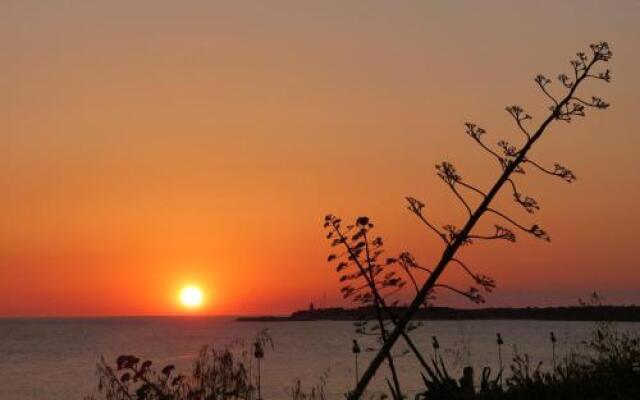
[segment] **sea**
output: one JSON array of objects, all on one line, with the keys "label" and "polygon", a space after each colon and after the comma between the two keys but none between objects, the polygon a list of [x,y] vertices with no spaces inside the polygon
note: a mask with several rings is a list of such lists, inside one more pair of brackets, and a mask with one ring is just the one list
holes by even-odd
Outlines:
[{"label": "sea", "polygon": [[[323,384],[327,399],[344,399],[344,393],[354,386],[356,378],[356,362],[352,349],[353,338],[358,340],[362,351],[358,356],[358,368],[360,374],[372,358],[378,345],[374,337],[357,334],[351,321],[272,322],[238,322],[229,317],[125,317],[119,318],[76,318],[0,319],[0,400],[60,400],[81,399],[97,390],[96,365],[102,356],[113,365],[118,355],[129,354],[151,360],[157,368],[173,363],[179,372],[189,373],[196,356],[204,344],[220,349],[230,346],[241,358],[244,349],[249,349],[253,337],[264,329],[273,340],[273,347],[267,346],[261,365],[261,392],[263,400],[290,399],[292,389],[298,380],[305,391]],[[508,366],[515,355],[528,355],[534,367],[540,363],[542,369],[552,367],[554,351],[549,332],[554,332],[556,338],[555,351],[557,360],[572,351],[582,351],[582,342],[591,338],[595,322],[534,321],[520,320],[462,320],[458,321],[426,321],[410,334],[413,341],[426,357],[441,356],[452,376],[457,377],[465,366],[473,366],[478,377],[486,365],[495,373],[500,368],[500,357],[508,375]],[[406,346],[401,342],[394,351],[402,388],[411,396],[424,388],[418,363],[411,353],[405,354]],[[384,392],[389,372],[383,365],[370,386],[370,394]],[[616,323],[618,330],[640,332],[640,323]],[[248,351],[245,360],[253,375],[257,374],[255,362]],[[432,347],[434,335],[440,345],[437,350]],[[502,346],[496,345],[499,332],[504,342]]]}]

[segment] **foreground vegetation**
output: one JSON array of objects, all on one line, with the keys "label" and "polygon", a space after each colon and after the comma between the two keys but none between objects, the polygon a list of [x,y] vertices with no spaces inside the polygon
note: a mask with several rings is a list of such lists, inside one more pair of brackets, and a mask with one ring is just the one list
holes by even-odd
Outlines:
[{"label": "foreground vegetation", "polygon": [[[471,369],[467,367],[462,378],[454,379],[448,372],[443,359],[432,360],[430,366],[423,371],[424,389],[414,396],[416,400],[574,400],[628,400],[640,398],[640,336],[636,333],[618,331],[612,322],[598,322],[590,339],[584,342],[582,348],[560,360],[554,369],[542,369],[542,363],[534,364],[527,354],[515,356],[508,370],[493,373],[489,367],[484,368],[476,381]],[[190,374],[179,374],[172,364],[156,369],[151,361],[144,361],[135,356],[125,355],[118,357],[113,366],[103,359],[97,365],[98,385],[95,393],[84,400],[258,400],[258,372],[251,362],[256,343],[261,347],[269,344],[271,339],[262,331],[246,350],[237,352],[233,347],[219,351],[209,346],[203,347],[195,361]],[[308,392],[303,389],[300,380],[295,381],[288,394],[282,396],[295,400],[323,400],[327,398],[325,390],[326,377],[322,377],[319,384]],[[384,394],[375,398],[383,399],[391,397]]]},{"label": "foreground vegetation", "polygon": [[418,395],[415,399],[430,400],[452,399],[461,400],[553,400],[557,399],[570,400],[614,400],[640,399],[640,337],[636,334],[618,331],[611,322],[600,322],[596,327],[591,338],[580,353],[572,353],[563,360],[552,371],[543,371],[541,362],[534,366],[528,355],[516,355],[510,367],[510,376],[501,384],[503,371],[492,377],[488,367],[483,370],[480,383],[476,388],[467,376],[457,381],[450,377],[441,359],[423,374],[426,390]]},{"label": "foreground vegetation", "polygon": [[[386,256],[383,239],[374,230],[374,225],[368,216],[360,216],[350,222],[330,213],[323,220],[327,239],[332,249],[327,259],[338,274],[343,295],[361,306],[374,307],[376,317],[368,327],[374,328],[379,340],[377,352],[359,378],[358,384],[349,395],[350,400],[361,399],[374,375],[384,366],[389,375],[389,389],[394,399],[406,398],[400,384],[392,350],[398,341],[403,341],[424,371],[431,367],[414,343],[410,333],[420,309],[431,305],[440,291],[448,291],[460,295],[477,304],[485,302],[485,296],[496,289],[496,280],[476,269],[466,258],[464,250],[474,244],[499,241],[516,242],[519,234],[547,241],[551,240],[550,234],[537,223],[523,222],[511,207],[498,201],[501,192],[513,198],[515,209],[528,215],[536,213],[541,207],[539,201],[522,191],[524,178],[534,172],[548,175],[568,183],[577,179],[573,171],[557,162],[550,166],[538,160],[535,150],[543,136],[548,137],[552,126],[559,122],[571,122],[586,116],[589,110],[606,110],[610,104],[598,96],[586,96],[583,89],[587,82],[611,82],[611,72],[606,66],[613,55],[607,42],[590,44],[590,51],[577,53],[570,62],[571,72],[557,75],[558,84],[542,74],[535,76],[534,81],[548,103],[548,110],[537,120],[519,105],[507,106],[506,110],[515,123],[514,135],[498,137],[496,144],[486,130],[472,122],[465,122],[465,132],[495,164],[499,171],[496,180],[490,185],[477,185],[463,176],[451,162],[446,161],[436,164],[436,174],[451,192],[453,201],[459,204],[465,217],[445,222],[436,218],[429,203],[412,196],[406,196],[407,207],[430,234],[434,234],[442,244],[442,253],[433,259],[421,260],[406,250],[397,255]],[[469,277],[470,287],[447,279],[445,270],[454,270]],[[401,315],[392,308],[412,297]]]},{"label": "foreground vegetation", "polygon": [[273,347],[273,342],[265,329],[255,335],[251,342],[237,341],[222,350],[218,350],[212,346],[203,346],[195,360],[190,374],[179,374],[173,364],[163,366],[158,370],[151,360],[143,360],[133,355],[120,355],[113,366],[103,358],[98,362],[96,372],[98,383],[95,393],[85,397],[85,400],[209,400],[255,399],[260,392],[260,380],[259,361],[256,370],[252,362],[252,357],[261,358],[266,347]]}]

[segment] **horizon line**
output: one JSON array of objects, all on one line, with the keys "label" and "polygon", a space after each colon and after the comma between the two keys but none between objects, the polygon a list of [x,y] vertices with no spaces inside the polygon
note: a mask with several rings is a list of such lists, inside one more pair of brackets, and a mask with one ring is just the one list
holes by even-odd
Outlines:
[{"label": "horizon line", "polygon": [[[106,319],[129,318],[227,318],[250,317],[286,317],[301,311],[311,311],[307,309],[300,309],[286,313],[249,313],[210,314],[190,314],[186,313],[182,314],[116,314],[96,315],[97,314],[63,315],[0,315],[0,320],[15,319]],[[579,304],[571,305],[553,305],[505,306],[458,307],[444,306],[432,306],[436,308],[444,308],[460,310],[499,309],[555,308],[575,308],[584,307]],[[640,304],[602,304],[601,307],[640,307]],[[331,309],[354,309],[363,307],[327,307],[317,308],[313,311]]]}]

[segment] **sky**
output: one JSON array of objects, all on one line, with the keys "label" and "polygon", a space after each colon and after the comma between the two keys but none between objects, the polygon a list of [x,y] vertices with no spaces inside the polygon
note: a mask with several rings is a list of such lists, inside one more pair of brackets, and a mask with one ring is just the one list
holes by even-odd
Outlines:
[{"label": "sky", "polygon": [[[440,1],[141,1],[33,1],[4,1],[0,7],[0,87],[0,316],[74,316],[204,314],[281,314],[304,308],[312,301],[325,306],[349,305],[340,298],[338,277],[326,258],[330,251],[322,226],[324,214],[333,213],[349,221],[363,214],[372,218],[389,254],[409,250],[426,266],[438,261],[443,246],[407,211],[404,196],[412,195],[426,202],[428,213],[438,225],[463,223],[464,211],[435,174],[434,164],[446,160],[455,164],[464,179],[486,189],[501,171],[464,133],[464,122],[473,121],[486,129],[490,143],[505,138],[517,142],[519,136],[504,107],[519,103],[539,122],[549,106],[532,79],[540,72],[552,78],[571,69],[567,60],[593,42],[607,40],[613,49],[611,85],[593,81],[583,88],[585,96],[597,95],[612,103],[610,109],[567,124],[555,124],[531,155],[546,166],[558,161],[572,169],[579,179],[572,185],[531,171],[519,180],[523,191],[539,200],[542,210],[533,217],[512,206],[507,192],[498,200],[501,208],[525,223],[537,222],[552,234],[550,244],[520,235],[517,243],[480,243],[463,249],[460,258],[497,280],[497,290],[486,299],[488,306],[571,305],[595,290],[613,304],[640,303],[640,256],[637,250],[640,192],[639,132],[640,120],[640,1]],[[205,303],[198,311],[186,311],[178,302],[180,288],[194,284],[204,291]],[[469,282],[454,271],[445,273],[444,280],[464,288]],[[461,299],[443,295],[440,305],[470,306]]]}]

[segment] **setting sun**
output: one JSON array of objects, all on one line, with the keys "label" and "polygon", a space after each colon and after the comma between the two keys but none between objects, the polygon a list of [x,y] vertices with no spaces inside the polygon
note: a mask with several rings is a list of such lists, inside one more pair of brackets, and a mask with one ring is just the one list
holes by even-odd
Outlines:
[{"label": "setting sun", "polygon": [[197,287],[193,286],[189,286],[182,289],[180,296],[180,300],[183,306],[190,308],[197,308],[202,304],[203,300],[203,294],[201,290]]}]

